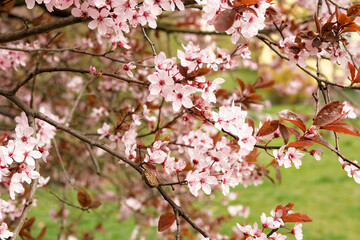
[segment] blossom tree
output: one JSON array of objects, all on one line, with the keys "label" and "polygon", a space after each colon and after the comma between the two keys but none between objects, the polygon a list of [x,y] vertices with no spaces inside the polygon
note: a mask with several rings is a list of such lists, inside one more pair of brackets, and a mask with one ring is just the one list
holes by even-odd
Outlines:
[{"label": "blossom tree", "polygon": [[[293,211],[294,203],[281,203],[259,217],[261,223],[237,224],[232,235],[222,235],[210,209],[193,209],[190,203],[195,199],[209,199],[207,195],[222,194],[227,197],[241,186],[260,185],[267,179],[280,182],[279,168],[301,168],[303,156],[309,155],[320,161],[323,150],[333,152],[334,160],[337,156],[346,174],[360,184],[360,167],[357,161],[350,159],[339,149],[340,133],[359,137],[360,133],[349,119],[355,119],[357,111],[350,99],[337,99],[333,91],[356,91],[360,90],[359,43],[355,37],[360,28],[357,23],[360,12],[360,5],[348,0],[289,1],[285,0],[162,0],[158,1],[112,0],[1,0],[0,71],[0,183],[2,194],[0,198],[0,239],[42,239],[46,234],[46,225],[38,236],[33,236],[31,231],[35,218],[27,219],[29,211],[36,203],[36,189],[42,187],[63,207],[53,217],[66,219],[66,207],[79,209],[82,213],[96,210],[104,202],[117,201],[123,218],[129,218],[132,213],[146,214],[147,218],[139,221],[133,233],[133,239],[141,235],[139,228],[156,223],[162,239],[182,239],[185,235],[191,239],[303,239],[302,224],[311,221],[311,213],[301,213]],[[284,109],[271,118],[262,112],[275,99],[263,93],[267,90],[282,95],[304,92],[312,98],[304,98],[313,118],[305,120],[304,114]],[[78,203],[72,204],[51,188],[75,189]],[[73,239],[80,234],[73,228],[80,220],[81,216],[64,231],[60,230],[58,239]],[[235,74],[248,69],[258,72],[255,81],[243,81]],[[246,216],[249,210],[246,206],[229,206],[230,215]],[[285,83],[277,81],[278,72],[289,73]],[[335,73],[331,77],[322,66],[330,63]],[[225,87],[230,82],[236,82],[236,87]],[[160,215],[151,214],[150,208],[155,209]],[[299,22],[298,11],[304,16]],[[108,189],[115,185],[115,192]],[[335,138],[335,144],[331,144],[331,138]],[[263,155],[267,161],[259,161]],[[271,178],[274,171],[277,179]]]}]

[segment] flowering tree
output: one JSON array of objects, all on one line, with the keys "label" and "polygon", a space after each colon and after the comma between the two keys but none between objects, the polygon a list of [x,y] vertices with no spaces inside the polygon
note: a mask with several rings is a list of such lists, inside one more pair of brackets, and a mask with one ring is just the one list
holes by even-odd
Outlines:
[{"label": "flowering tree", "polygon": [[[345,119],[356,119],[356,111],[349,100],[333,99],[332,90],[360,90],[359,44],[353,36],[360,28],[357,23],[360,5],[348,0],[289,1],[253,0],[155,0],[81,0],[1,0],[0,70],[0,120],[2,125],[0,139],[0,177],[2,193],[0,200],[0,239],[40,239],[46,235],[46,226],[37,238],[30,233],[35,219],[27,219],[28,213],[35,201],[36,188],[43,187],[63,206],[56,216],[65,219],[65,206],[91,212],[107,201],[118,201],[124,218],[137,211],[149,217],[138,222],[149,226],[154,219],[163,238],[236,239],[285,239],[292,236],[302,240],[302,223],[313,221],[307,214],[294,212],[292,203],[277,206],[268,214],[263,213],[260,218],[262,224],[237,225],[232,236],[220,235],[210,210],[192,209],[190,201],[220,192],[226,197],[239,186],[260,185],[266,177],[273,181],[270,173],[275,171],[280,182],[279,168],[301,167],[303,155],[310,155],[319,161],[323,151],[332,151],[337,156],[348,176],[360,183],[360,165],[340,151],[338,133],[359,136],[359,131]],[[282,109],[274,119],[262,114],[262,109],[270,104],[262,96],[262,88],[279,94],[306,93],[313,97],[305,99],[314,117],[305,121],[304,114]],[[78,205],[72,204],[45,185],[49,182],[58,187],[70,187],[77,191]],[[251,69],[259,73],[256,82],[246,82],[234,76],[237,70]],[[72,228],[80,219],[81,215],[67,230],[59,233],[59,239],[73,239],[76,233]],[[247,207],[231,208],[231,214],[247,214]],[[334,75],[330,76],[322,67],[329,62],[333,64]],[[117,198],[108,190],[113,185],[123,197]],[[286,82],[278,82],[278,73],[288,73]],[[225,90],[226,83],[236,81],[237,87]],[[146,208],[155,208],[160,217],[147,213]],[[259,160],[263,155],[271,157],[265,163]],[[335,145],[329,142],[331,131],[335,139]],[[255,109],[258,113],[251,118],[249,113]],[[141,233],[136,227],[134,238]]]}]

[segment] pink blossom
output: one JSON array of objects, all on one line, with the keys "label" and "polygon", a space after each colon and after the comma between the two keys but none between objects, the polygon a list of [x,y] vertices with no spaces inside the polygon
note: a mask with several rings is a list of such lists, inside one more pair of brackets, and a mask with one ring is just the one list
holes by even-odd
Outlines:
[{"label": "pink blossom", "polygon": [[80,9],[78,8],[73,8],[71,11],[72,15],[76,17],[80,17],[87,18],[89,15],[89,5],[87,1],[86,1],[82,3]]},{"label": "pink blossom", "polygon": [[188,172],[186,179],[187,180],[189,189],[192,194],[197,197],[198,195],[198,191],[203,188],[204,193],[209,195],[211,192],[211,185],[215,185],[218,184],[216,177],[212,176],[209,175],[209,172],[204,172],[200,173],[198,172],[200,171],[196,170],[192,172]]},{"label": "pink blossom", "polygon": [[18,124],[16,128],[15,127],[16,136],[16,140],[19,145],[30,146],[30,148],[32,148],[34,147],[36,143],[36,139],[32,137],[33,133],[34,133],[34,129],[26,124],[27,126],[23,126]]},{"label": "pink blossom", "polygon": [[174,92],[168,95],[167,100],[168,101],[172,101],[173,110],[176,112],[180,110],[181,106],[183,106],[187,108],[189,108],[193,107],[193,104],[190,98],[192,94],[196,92],[196,88],[189,86],[184,86],[180,84],[176,84],[173,89]]},{"label": "pink blossom", "polygon": [[206,100],[210,102],[216,103],[216,97],[214,93],[214,91],[221,87],[219,85],[225,82],[225,80],[221,78],[217,78],[213,81],[210,81],[206,82],[206,86],[205,84],[204,90],[201,96],[204,100]]},{"label": "pink blossom", "polygon": [[49,176],[46,178],[45,178],[41,176],[40,176],[38,180],[38,184],[37,186],[38,188],[41,187],[45,186],[49,181],[50,180],[50,176]]},{"label": "pink blossom", "polygon": [[355,119],[357,117],[353,107],[347,102],[346,101],[342,104],[344,105],[343,107],[342,114],[345,114],[346,116],[346,118]]},{"label": "pink blossom", "polygon": [[154,5],[150,5],[146,3],[144,3],[140,8],[139,12],[139,16],[138,21],[142,26],[145,26],[147,22],[149,26],[149,27],[154,29],[157,27],[156,18],[157,18],[156,16],[161,14],[161,9],[159,8],[154,7]]},{"label": "pink blossom", "polygon": [[21,162],[24,160],[24,156],[23,154],[25,149],[21,146],[16,145],[14,141],[12,140],[10,140],[7,145],[6,147],[2,146],[0,146],[0,150],[1,149],[6,162],[10,165],[13,161],[14,160],[17,162]]},{"label": "pink blossom", "polygon": [[170,95],[171,94],[174,83],[173,79],[164,71],[160,71],[152,74],[148,77],[148,79],[151,83],[149,87],[150,95],[149,94],[147,101],[151,101],[160,95],[166,97]]},{"label": "pink blossom", "polygon": [[98,30],[101,35],[105,35],[107,33],[107,29],[108,27],[112,27],[114,24],[113,20],[110,18],[108,18],[108,17],[110,13],[108,12],[110,11],[105,8],[103,8],[99,13],[99,11],[95,9],[91,9],[89,10],[89,14],[93,20],[89,23],[88,27],[91,29],[96,29],[94,28],[98,27]]},{"label": "pink blossom", "polygon": [[297,222],[294,226],[293,230],[290,232],[294,235],[295,235],[296,240],[302,240],[303,238],[302,228],[302,224],[298,223]]},{"label": "pink blossom", "polygon": [[22,184],[21,185],[21,180],[23,177],[21,173],[15,173],[12,177],[10,181],[9,188],[9,192],[10,198],[14,200],[15,198],[15,193],[23,193],[25,189],[24,188]]},{"label": "pink blossom", "polygon": [[27,146],[25,146],[25,150],[23,154],[24,154],[24,160],[27,164],[31,166],[35,166],[35,160],[33,159],[38,159],[42,157],[42,154],[38,151],[33,149],[33,147]]},{"label": "pink blossom", "polygon": [[4,221],[0,226],[0,239],[3,240],[9,239],[9,238],[13,236],[13,233],[8,230],[8,227],[6,223]]},{"label": "pink blossom", "polygon": [[102,127],[97,130],[97,133],[100,134],[99,140],[100,139],[101,139],[105,137],[110,135],[109,129],[110,131],[110,125],[109,125],[105,122],[104,122]]},{"label": "pink blossom", "polygon": [[230,192],[229,187],[234,187],[238,185],[239,183],[239,182],[236,177],[232,175],[233,171],[234,170],[231,170],[222,176],[220,180],[222,185],[222,192],[224,196],[227,196],[229,193]]},{"label": "pink blossom", "polygon": [[[298,168],[302,165],[301,158],[306,154],[304,154],[292,147],[291,146],[288,150],[287,155],[287,159],[293,163],[295,167],[295,168],[300,169]],[[288,162],[287,160],[285,164],[284,162],[284,166],[285,168],[290,167]]]}]

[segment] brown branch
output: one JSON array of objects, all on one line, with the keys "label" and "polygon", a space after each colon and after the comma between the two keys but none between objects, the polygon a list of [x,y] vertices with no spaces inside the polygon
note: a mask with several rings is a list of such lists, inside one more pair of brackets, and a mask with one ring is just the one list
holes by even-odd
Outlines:
[{"label": "brown branch", "polygon": [[[35,71],[28,76],[25,80],[21,82],[8,93],[13,94],[14,94],[24,85],[28,82],[35,76],[42,73],[61,72],[72,72],[84,74],[91,74],[89,70],[80,69],[68,68],[63,68],[59,67],[61,68],[40,68]],[[110,73],[106,73],[102,72],[102,75],[105,76],[111,77],[125,81],[129,83],[134,83],[147,86],[148,84],[144,82],[139,81],[130,79],[123,77]]]},{"label": "brown branch", "polygon": [[43,33],[46,33],[52,30],[64,27],[70,25],[86,21],[87,19],[83,18],[79,18],[72,16],[65,18],[53,21],[53,22],[46,24],[41,25],[11,33],[0,34],[0,43],[3,43],[10,42],[22,39],[26,37]]}]

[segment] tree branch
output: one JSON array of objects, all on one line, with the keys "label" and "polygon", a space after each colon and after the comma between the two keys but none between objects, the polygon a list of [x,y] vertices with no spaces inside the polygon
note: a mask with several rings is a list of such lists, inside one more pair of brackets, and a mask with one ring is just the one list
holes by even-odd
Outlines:
[{"label": "tree branch", "polygon": [[7,33],[0,35],[0,43],[3,43],[10,42],[22,39],[26,37],[43,33],[46,33],[52,30],[64,27],[70,25],[86,21],[87,19],[83,18],[79,18],[72,16],[65,18],[54,21],[50,23],[41,25],[26,29],[18,31],[11,33]]}]

